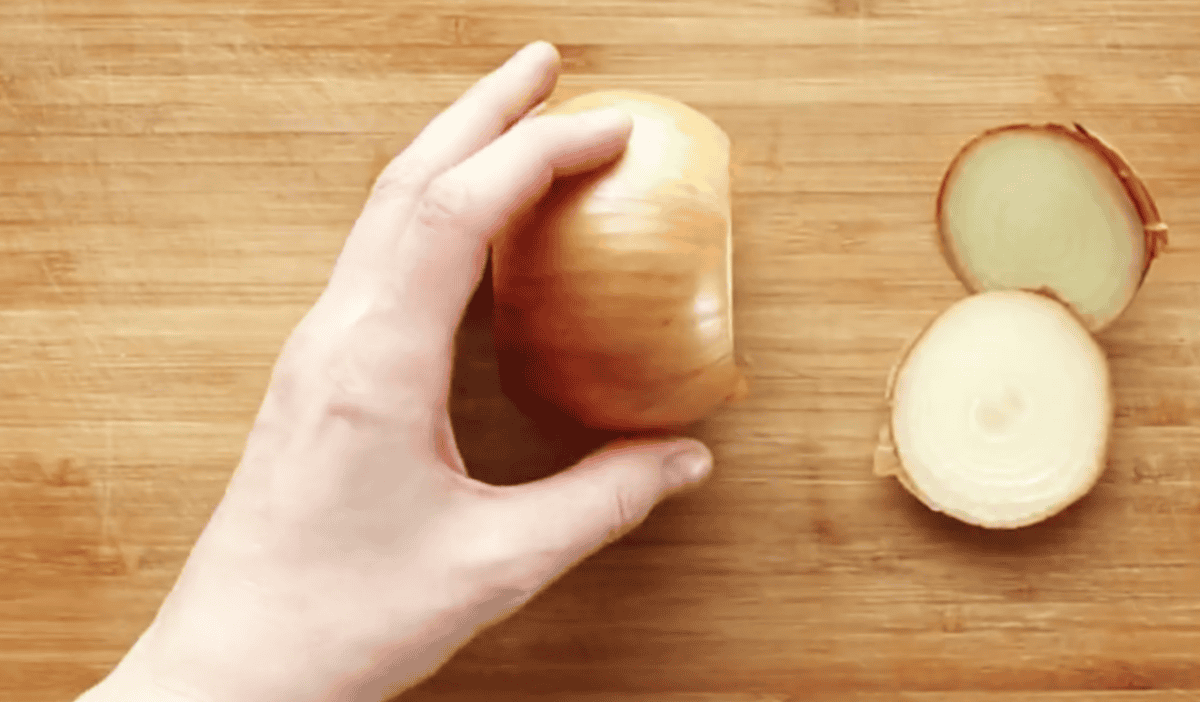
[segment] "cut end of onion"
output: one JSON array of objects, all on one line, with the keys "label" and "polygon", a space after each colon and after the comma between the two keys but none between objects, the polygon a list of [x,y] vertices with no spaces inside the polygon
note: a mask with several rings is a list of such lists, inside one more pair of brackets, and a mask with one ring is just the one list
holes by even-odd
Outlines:
[{"label": "cut end of onion", "polygon": [[1074,314],[1049,296],[1015,290],[985,292],[962,299],[937,316],[909,346],[888,381],[889,421],[882,427],[874,461],[876,475],[893,476],[926,506],[970,524],[997,530],[1027,526],[1057,514],[1089,491],[1103,472],[1113,412],[1109,371],[1103,350]]},{"label": "cut end of onion", "polygon": [[943,180],[937,202],[938,226],[942,251],[955,274],[971,292],[1006,289],[1047,290],[1071,309],[1093,333],[1107,327],[1128,307],[1154,259],[1167,240],[1167,230],[1148,190],[1125,159],[1113,148],[1079,125],[1011,125],[989,130],[968,143],[954,159]]}]

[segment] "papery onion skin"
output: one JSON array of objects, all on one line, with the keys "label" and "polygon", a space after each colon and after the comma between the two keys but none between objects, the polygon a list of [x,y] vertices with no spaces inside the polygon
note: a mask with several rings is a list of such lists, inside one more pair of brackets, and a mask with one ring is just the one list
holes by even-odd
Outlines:
[{"label": "papery onion skin", "polygon": [[1094,487],[1107,465],[1107,447],[1115,414],[1110,374],[1103,350],[1083,324],[1083,320],[1069,307],[1048,290],[1034,291],[992,291],[973,295],[1035,295],[1049,300],[1077,324],[1081,337],[1086,339],[1092,347],[1099,362],[1095,368],[1103,374],[1100,378],[1103,391],[1101,398],[1100,412],[1105,417],[1103,449],[1094,456],[1094,461],[1085,480],[1078,482],[1047,509],[1027,514],[1021,519],[996,521],[940,503],[932,498],[916,484],[905,465],[905,461],[895,442],[895,415],[893,411],[897,381],[914,350],[918,348],[931,330],[954,305],[932,318],[920,332],[908,342],[888,376],[885,395],[888,411],[887,420],[881,425],[873,458],[873,473],[880,477],[894,477],[910,493],[931,510],[945,514],[968,524],[989,529],[1014,529],[1030,526],[1054,516],[1079,500]]},{"label": "papery onion skin", "polygon": [[747,393],[746,379],[735,361],[732,309],[730,174],[730,138],[701,112],[669,98],[635,91],[606,91],[586,94],[546,110],[543,115],[567,114],[614,106],[632,115],[634,124],[627,149],[615,163],[588,174],[557,180],[543,200],[524,220],[493,241],[494,336],[503,379],[524,387],[591,427],[618,430],[649,430],[688,426]]},{"label": "papery onion skin", "polygon": [[1080,318],[1091,332],[1099,332],[1113,323],[1131,303],[1147,274],[1153,261],[1164,249],[1168,241],[1168,229],[1148,189],[1129,163],[1115,148],[1077,123],[1070,125],[1045,123],[1041,124],[1012,124],[989,129],[967,142],[954,157],[940,185],[936,202],[936,210],[939,248],[944,258],[956,276],[971,293],[982,292],[986,287],[970,270],[958,253],[946,219],[946,204],[949,188],[962,163],[972,154],[974,149],[988,140],[1014,132],[1040,133],[1070,140],[1099,157],[1120,184],[1142,224],[1141,247],[1144,253],[1140,271],[1122,305],[1104,315],[1096,317],[1080,314],[1070,300],[1063,300]]}]

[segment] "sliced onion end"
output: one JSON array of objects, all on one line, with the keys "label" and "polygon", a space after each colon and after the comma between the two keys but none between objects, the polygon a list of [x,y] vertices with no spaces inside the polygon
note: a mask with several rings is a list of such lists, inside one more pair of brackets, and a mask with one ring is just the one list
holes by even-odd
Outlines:
[{"label": "sliced onion end", "polygon": [[[1163,252],[1168,242],[1168,230],[1149,191],[1127,160],[1113,147],[1078,124],[1049,124],[1013,124],[987,130],[967,143],[954,158],[940,186],[937,201],[938,240],[941,253],[956,276],[971,293],[995,289],[1049,290],[1075,313],[1090,331],[1097,332],[1112,324],[1131,303],[1155,258]],[[991,169],[981,167],[978,159],[990,157],[997,161],[1012,157],[997,149],[1004,140],[1024,139],[1027,147],[1017,156],[1031,169],[1020,176],[1043,177],[1054,169],[1033,161],[1029,147],[1035,139],[1045,146],[1046,159],[1063,173],[1067,162],[1078,168],[1076,185],[1080,191],[1091,187],[1094,203],[1107,201],[1113,211],[1123,212],[1128,221],[1114,225],[1128,241],[1115,246],[1129,246],[1136,260],[1114,280],[1111,273],[1112,260],[1105,262],[1103,256],[1064,258],[1058,268],[1033,259],[1021,260],[1011,244],[996,259],[988,260],[977,240],[998,236],[1019,236],[1012,230],[990,233],[987,227],[992,218],[981,213],[979,227],[974,227],[960,210],[963,202],[986,203],[981,207],[1022,205],[1007,187],[1019,188],[1020,182],[1004,179],[1016,160]],[[1039,242],[1030,248],[1046,252],[1056,245],[1078,244],[1068,226],[1048,233],[1047,238],[1062,237],[1062,241]],[[1083,289],[1068,282],[1082,270],[1097,279],[1105,279],[1104,284]],[[980,173],[995,174],[983,184],[962,181],[964,172],[976,176]],[[1091,241],[1084,244],[1094,246],[1113,242]],[[1033,215],[1048,214],[1029,207]],[[1091,231],[1076,236],[1096,235]]]},{"label": "sliced onion end", "polygon": [[[1032,525],[1059,513],[1090,491],[1104,470],[1113,411],[1108,363],[1094,338],[1070,311],[1048,296],[1019,291],[991,291],[967,297],[943,311],[908,345],[889,378],[886,394],[889,416],[881,427],[873,461],[876,476],[893,477],[926,507],[972,525],[992,529],[1012,529]],[[1028,407],[1032,420],[1023,426],[1036,428],[999,447],[994,453],[972,434],[966,421],[951,427],[976,381],[1026,383],[1026,367],[1044,382],[1059,382],[1062,401],[1072,403],[1070,412],[1040,412],[1037,406]],[[1026,354],[988,353],[988,348],[1019,341],[1036,349]],[[953,369],[954,360],[975,352],[969,371]],[[1047,418],[1058,422],[1054,436],[1037,430]],[[928,422],[922,411],[936,418]],[[1064,441],[1072,450],[1061,451]]]}]

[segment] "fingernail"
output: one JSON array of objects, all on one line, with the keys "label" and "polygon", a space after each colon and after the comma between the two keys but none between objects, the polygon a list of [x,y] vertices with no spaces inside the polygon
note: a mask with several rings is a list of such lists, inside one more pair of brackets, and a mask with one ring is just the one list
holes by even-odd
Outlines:
[{"label": "fingernail", "polygon": [[522,48],[514,55],[514,59],[520,61],[524,61],[536,55],[540,52],[545,53],[554,46],[543,40],[537,40],[526,45]]},{"label": "fingernail", "polygon": [[665,466],[675,480],[676,484],[680,485],[697,482],[703,479],[712,471],[712,455],[704,446],[688,447],[671,454],[665,459]]}]

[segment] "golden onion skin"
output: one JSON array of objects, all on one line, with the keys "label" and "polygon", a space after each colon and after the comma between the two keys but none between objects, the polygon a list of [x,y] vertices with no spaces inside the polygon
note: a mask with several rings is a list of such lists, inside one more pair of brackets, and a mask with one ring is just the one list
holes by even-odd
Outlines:
[{"label": "golden onion skin", "polygon": [[746,381],[735,360],[732,312],[730,176],[730,139],[713,121],[687,105],[650,93],[605,90],[576,97],[542,114],[570,114],[606,107],[617,107],[632,115],[634,125],[626,150],[614,163],[589,173],[557,180],[536,208],[493,242],[494,335],[502,374],[590,427],[617,430],[655,430],[692,424],[746,393]]}]

